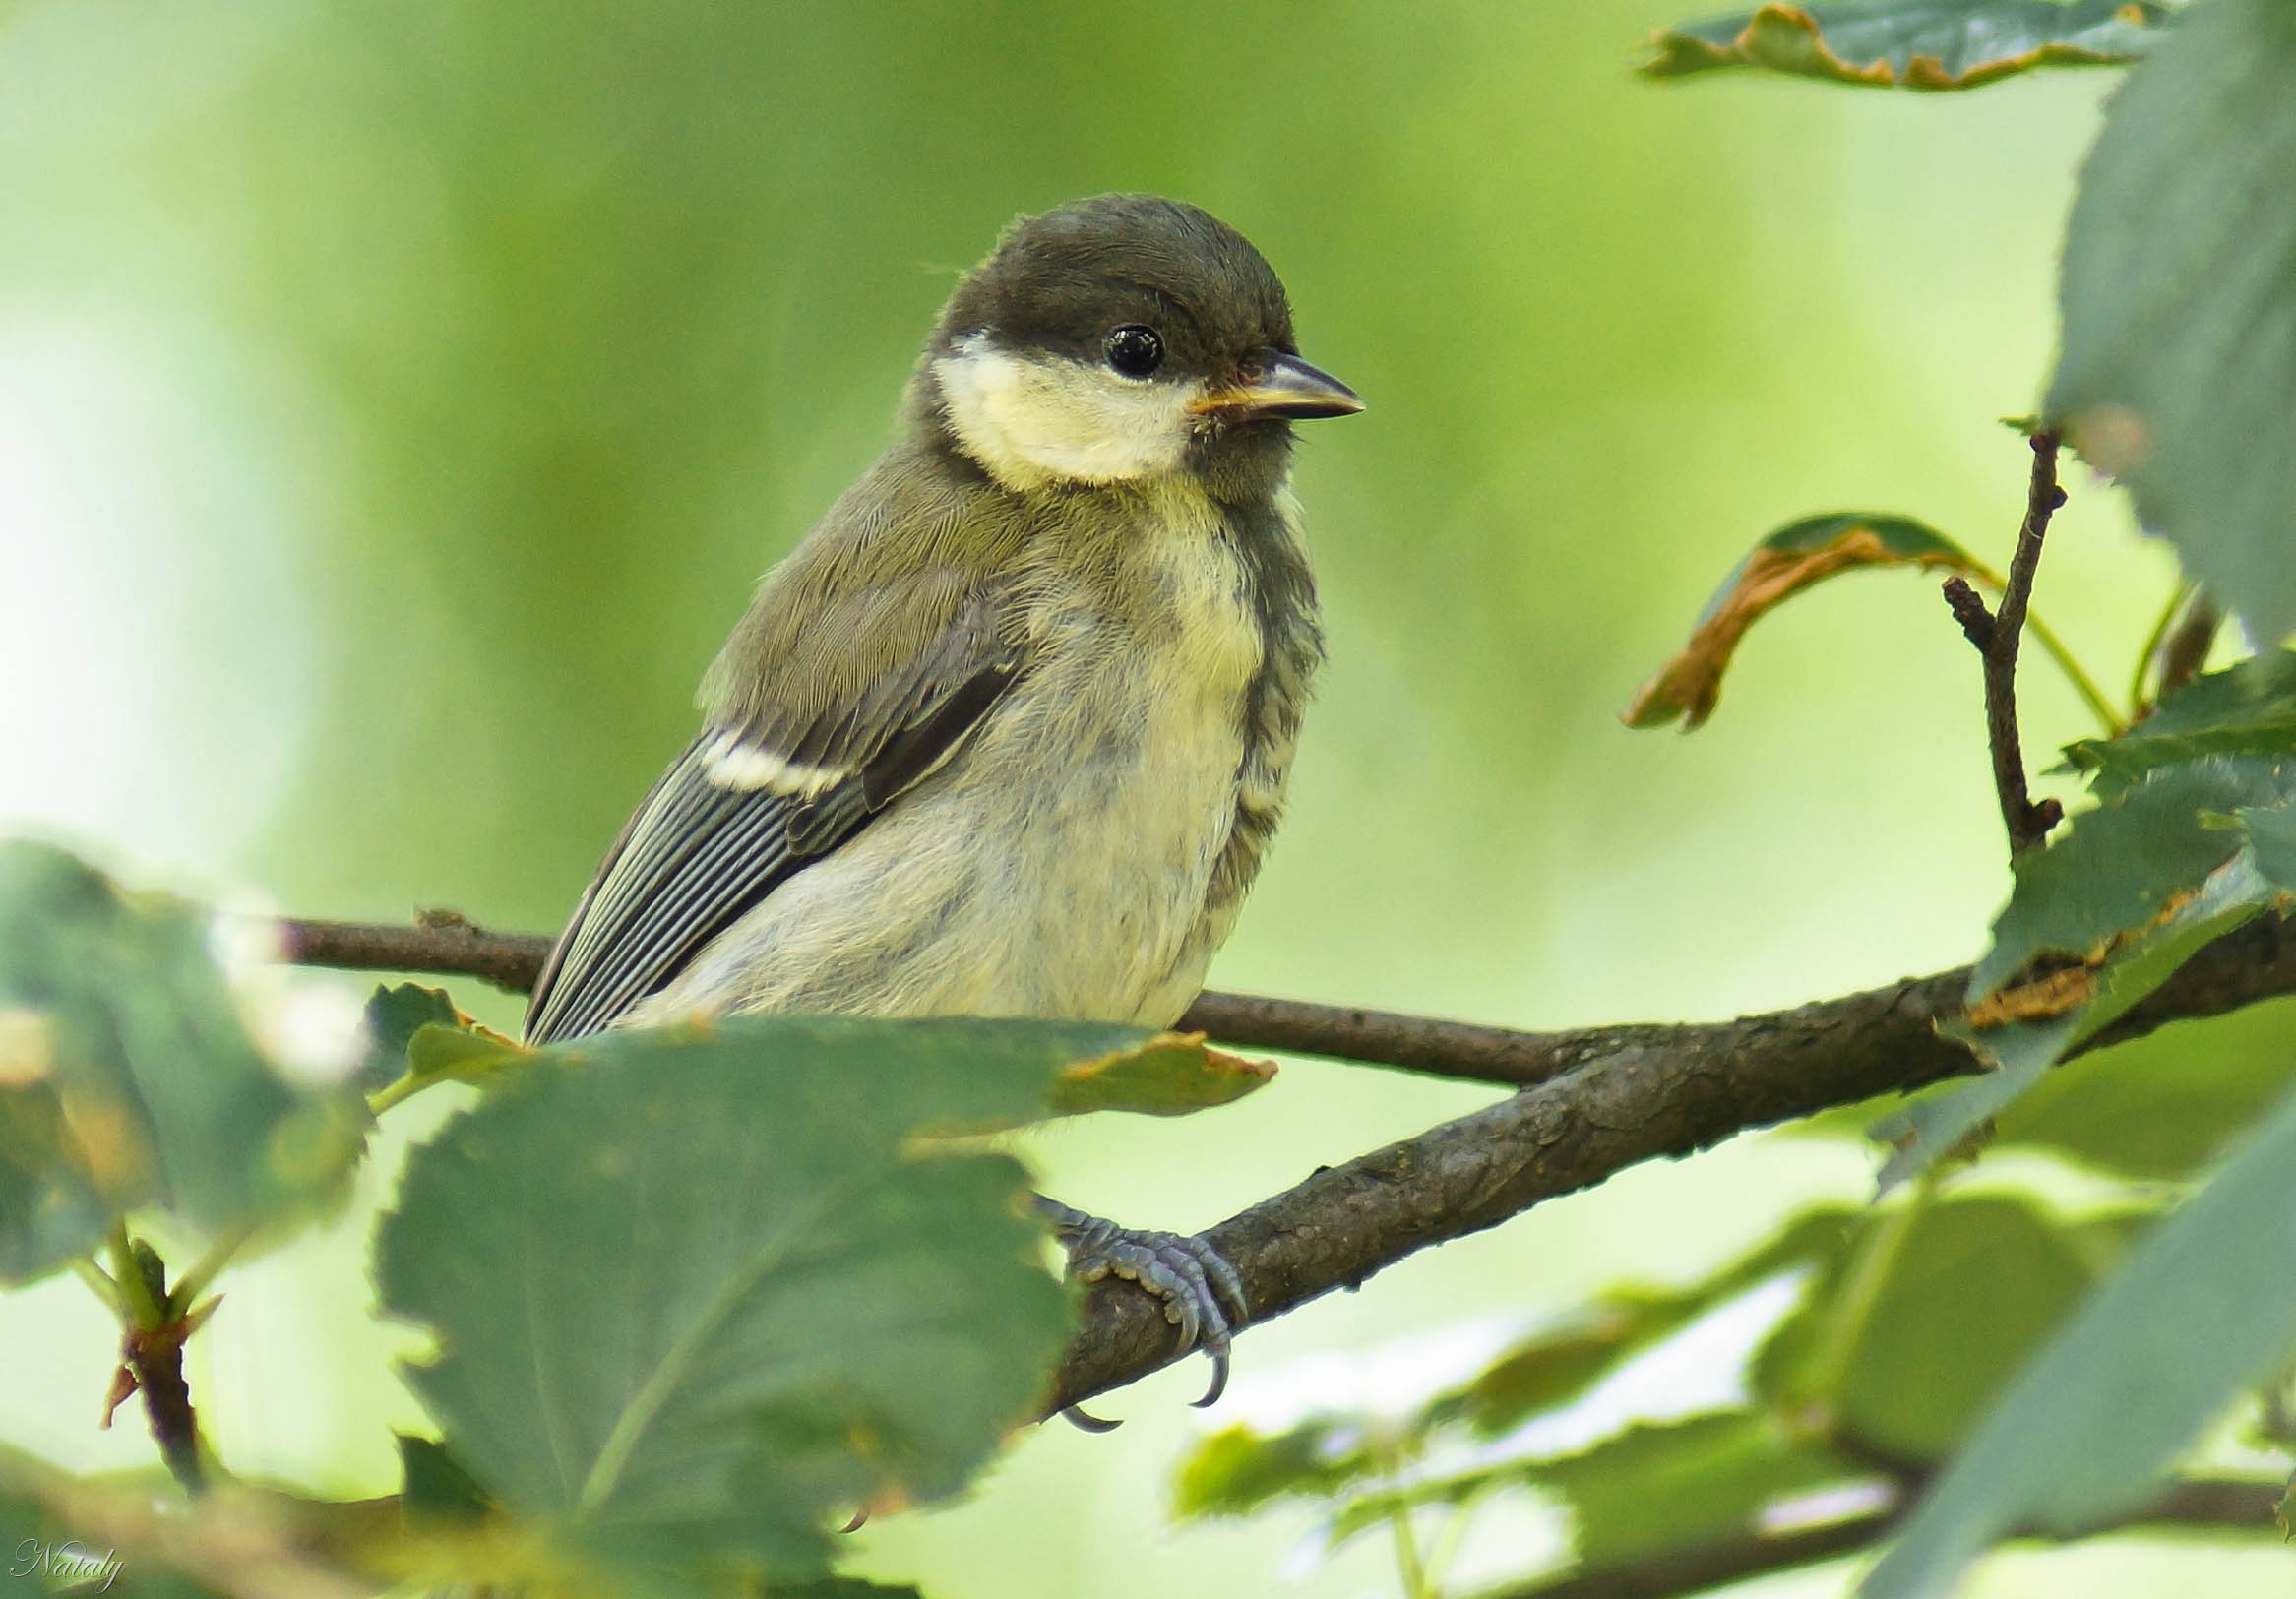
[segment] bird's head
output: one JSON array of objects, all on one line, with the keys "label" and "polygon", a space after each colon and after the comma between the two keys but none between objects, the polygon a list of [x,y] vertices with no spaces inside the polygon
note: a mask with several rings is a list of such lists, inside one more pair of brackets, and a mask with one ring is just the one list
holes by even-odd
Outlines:
[{"label": "bird's head", "polygon": [[1350,414],[1364,408],[1352,390],[1299,358],[1285,289],[1265,260],[1244,237],[1197,207],[1151,196],[1115,195],[1078,201],[1012,224],[988,258],[965,277],[945,307],[920,366],[919,391],[928,422],[1005,487],[1020,491],[1194,475],[1221,498],[1269,492],[1287,466],[1291,420]]}]

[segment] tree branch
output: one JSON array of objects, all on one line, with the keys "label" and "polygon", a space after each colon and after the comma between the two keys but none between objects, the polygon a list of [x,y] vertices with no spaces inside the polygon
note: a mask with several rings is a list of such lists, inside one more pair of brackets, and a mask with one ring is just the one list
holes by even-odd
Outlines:
[{"label": "tree branch", "polygon": [[[1958,1014],[1966,972],[1954,970],[1790,1011],[1724,1023],[1623,1030],[1625,1042],[1548,1082],[1308,1179],[1214,1227],[1204,1236],[1239,1269],[1256,1324],[1338,1287],[1353,1287],[1418,1250],[1490,1227],[1545,1199],[1580,1191],[1651,1157],[1684,1155],[1747,1131],[1981,1069],[1965,1049],[1936,1034],[1935,1022]],[[2083,1050],[2141,1035],[2172,1020],[2214,1015],[2296,989],[2296,927],[2268,916],[2216,942]],[[1073,1405],[1175,1360],[1161,1309],[1132,1286],[1101,1282],[1086,1293],[1083,1328],[1056,1382],[1051,1407]]]},{"label": "tree branch", "polygon": [[[1654,1024],[1538,1033],[1347,1007],[1206,991],[1175,1026],[1205,1032],[1228,1045],[1330,1057],[1453,1078],[1519,1087],[1545,1082],[1588,1059],[1635,1042],[1662,1043],[1678,1029]],[[280,924],[284,959],[295,963],[350,969],[470,976],[516,994],[529,991],[552,943],[544,937],[485,932],[454,912],[430,911],[413,926],[290,919]]]},{"label": "tree branch", "polygon": [[[1782,1012],[1709,1024],[1638,1024],[1538,1034],[1292,1002],[1205,994],[1185,1020],[1225,1042],[1396,1066],[1435,1075],[1531,1086],[1495,1104],[1308,1179],[1214,1227],[1206,1235],[1240,1270],[1255,1323],[1284,1313],[1335,1288],[1355,1286],[1417,1250],[1495,1225],[1544,1199],[1575,1192],[1650,1158],[1687,1154],[1739,1133],[1981,1069],[1966,1049],[1938,1035],[1935,1024],[1959,1013],[1968,973],[1961,967]],[[2296,990],[2296,927],[2267,916],[2215,942],[2083,1050],[2141,1035],[2172,1020],[2212,1015]],[[289,923],[289,957],[341,966],[468,973],[514,988],[530,979],[545,940],[483,934],[465,923],[404,929]],[[1100,1281],[1086,1294],[1084,1325],[1048,1400],[1048,1412],[1131,1382],[1176,1359],[1160,1306],[1129,1282]]]},{"label": "tree branch", "polygon": [[[1891,1502],[1861,1514],[1770,1535],[1750,1528],[1707,1543],[1673,1550],[1628,1565],[1578,1570],[1484,1591],[1477,1599],[1668,1599],[1837,1558],[1867,1548],[1893,1533],[1917,1501],[1924,1479],[1912,1475],[1899,1480]],[[2203,1527],[2269,1531],[2283,1485],[2240,1478],[2199,1478],[2175,1481],[2144,1506],[2081,1536],[2145,1527]],[[2058,1541],[2059,1535],[2028,1529],[2011,1537]]]}]

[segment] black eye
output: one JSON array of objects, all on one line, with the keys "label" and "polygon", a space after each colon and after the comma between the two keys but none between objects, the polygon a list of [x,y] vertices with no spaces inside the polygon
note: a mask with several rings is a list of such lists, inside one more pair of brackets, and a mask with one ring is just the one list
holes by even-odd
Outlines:
[{"label": "black eye", "polygon": [[1111,368],[1129,377],[1142,378],[1152,374],[1162,363],[1164,356],[1163,342],[1158,334],[1151,329],[1141,325],[1126,325],[1111,331],[1105,341],[1106,356]]}]

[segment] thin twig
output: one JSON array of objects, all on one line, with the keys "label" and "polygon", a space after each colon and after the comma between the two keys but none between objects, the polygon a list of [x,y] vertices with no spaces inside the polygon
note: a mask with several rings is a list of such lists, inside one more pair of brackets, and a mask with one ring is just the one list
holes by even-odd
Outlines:
[{"label": "thin twig", "polygon": [[416,925],[365,924],[303,920],[282,921],[283,958],[292,963],[354,969],[470,976],[518,994],[530,991],[553,941],[543,937],[488,933],[456,914],[430,912]]},{"label": "thin twig", "polygon": [[2029,437],[2033,459],[2026,509],[1998,608],[1982,649],[1988,735],[1996,789],[2014,857],[2041,844],[2064,813],[2056,800],[2031,801],[2020,744],[2016,694],[2016,667],[2030,595],[2050,518],[2067,497],[2058,483],[2056,466],[2060,441],[2056,432],[2043,430]]},{"label": "thin twig", "polygon": [[1943,596],[1964,635],[1982,656],[1990,649],[1995,630],[1995,618],[1983,599],[1966,580],[1958,576],[1946,578],[1942,585]]},{"label": "thin twig", "polygon": [[196,1413],[183,1371],[184,1330],[180,1324],[154,1330],[131,1328],[124,1334],[122,1362],[136,1379],[155,1440],[166,1468],[190,1497],[200,1498],[207,1490]]},{"label": "thin twig", "polygon": [[[2103,735],[2115,738],[2126,731],[2129,724],[2062,638],[2048,625],[2039,610],[2028,605],[2024,626],[2059,667],[2068,682],[2095,717]],[[2006,589],[2009,579],[1980,562],[1970,560],[1967,570],[1969,576],[1998,594]],[[1958,618],[1962,604],[1952,595],[1953,580],[1948,581],[1948,601]],[[1971,641],[1982,651],[1988,646],[1973,636]]]}]

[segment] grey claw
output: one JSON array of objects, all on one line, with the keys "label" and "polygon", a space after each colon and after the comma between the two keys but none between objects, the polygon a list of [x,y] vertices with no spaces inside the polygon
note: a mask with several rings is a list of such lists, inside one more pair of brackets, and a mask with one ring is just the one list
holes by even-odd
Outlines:
[{"label": "grey claw", "polygon": [[1090,1434],[1103,1434],[1111,1432],[1123,1425],[1122,1420],[1097,1417],[1086,1412],[1081,1405],[1071,1404],[1060,1412],[1063,1418],[1079,1429]]},{"label": "grey claw", "polygon": [[1112,1275],[1132,1280],[1161,1300],[1166,1318],[1178,1330],[1180,1351],[1202,1348],[1213,1361],[1213,1379],[1197,1406],[1210,1406],[1221,1396],[1229,1377],[1231,1332],[1247,1323],[1249,1305],[1240,1276],[1230,1262],[1203,1239],[1155,1231],[1128,1229],[1039,1197],[1038,1209],[1053,1221],[1056,1235],[1068,1250],[1071,1274],[1086,1282]]},{"label": "grey claw", "polygon": [[1196,1408],[1209,1408],[1216,1403],[1223,1393],[1229,1378],[1231,1363],[1229,1354],[1224,1350],[1210,1355],[1213,1372],[1210,1384],[1204,1395],[1190,1403]]}]

